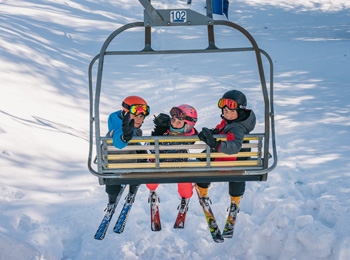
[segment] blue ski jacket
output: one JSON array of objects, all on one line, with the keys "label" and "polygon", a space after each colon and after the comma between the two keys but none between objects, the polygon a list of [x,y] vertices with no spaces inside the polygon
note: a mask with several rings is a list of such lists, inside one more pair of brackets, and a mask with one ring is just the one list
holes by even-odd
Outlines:
[{"label": "blue ski jacket", "polygon": [[[113,139],[113,144],[116,148],[121,149],[125,147],[128,143],[129,142],[126,143],[122,141],[121,136],[123,135],[122,128],[122,120],[123,116],[122,115],[121,110],[115,112],[111,113],[108,119],[108,125],[109,135],[114,138]],[[134,131],[133,135],[136,136],[142,136],[142,130],[140,129],[134,129]]]}]

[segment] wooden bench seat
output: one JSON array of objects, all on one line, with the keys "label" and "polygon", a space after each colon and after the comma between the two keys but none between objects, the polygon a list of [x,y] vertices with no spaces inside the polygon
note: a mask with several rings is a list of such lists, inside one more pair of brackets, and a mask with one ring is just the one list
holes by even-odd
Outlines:
[{"label": "wooden bench seat", "polygon": [[[254,170],[258,172],[263,169],[263,162],[266,156],[263,153],[263,143],[264,134],[250,134],[245,136],[244,140],[250,143],[243,143],[242,148],[250,148],[249,152],[245,151],[230,155],[217,152],[211,152],[209,147],[195,136],[154,136],[134,137],[125,148],[119,149],[113,146],[112,138],[105,137],[101,137],[101,157],[98,161],[98,166],[103,175],[100,179],[100,183],[103,184],[103,178],[112,178],[119,179],[121,183],[161,183],[207,181],[229,181],[264,180],[267,174],[254,174]],[[237,161],[214,161],[215,158],[224,158],[226,157],[237,157]],[[188,153],[166,153],[166,150],[188,150]],[[185,162],[164,162],[163,159],[185,159]],[[227,140],[221,135],[214,135],[218,140]],[[130,151],[144,151],[139,153],[130,154]],[[127,162],[132,160],[136,162]]]}]

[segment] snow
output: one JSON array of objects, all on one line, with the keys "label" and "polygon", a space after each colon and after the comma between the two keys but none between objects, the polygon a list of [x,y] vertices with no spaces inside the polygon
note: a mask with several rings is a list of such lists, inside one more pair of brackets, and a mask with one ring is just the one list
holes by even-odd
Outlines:
[{"label": "snow", "polygon": [[[110,227],[103,242],[93,238],[108,200],[103,188],[87,170],[89,128],[88,67],[93,57],[98,54],[104,41],[114,30],[127,23],[143,20],[143,7],[136,1],[81,1],[43,0],[35,1],[3,0],[0,9],[0,69],[1,90],[0,101],[0,259],[66,260],[73,259],[269,259],[350,259],[350,160],[350,86],[349,81],[350,61],[350,2],[346,0],[287,1],[283,0],[242,0],[230,1],[229,19],[247,29],[256,40],[259,46],[271,56],[274,65],[276,129],[279,163],[266,182],[249,182],[243,199],[233,239],[217,244],[212,241],[200,206],[195,196],[191,199],[184,231],[172,229],[179,200],[176,184],[159,185],[162,232],[151,232],[150,225],[148,191],[145,185],[141,186],[123,235],[114,234]],[[225,91],[236,88],[246,92],[249,106],[256,112],[258,120],[255,132],[262,131],[263,123],[262,99],[254,56],[250,53],[233,54],[183,55],[106,58],[101,103],[102,132],[106,130],[108,114],[120,108],[121,101],[127,95],[140,94],[149,102],[152,114],[167,112],[174,105],[188,103],[194,106],[199,114],[198,129],[215,126],[220,120],[216,102]],[[206,48],[206,29],[201,27],[186,28],[155,28],[152,34],[152,48],[157,49]],[[209,191],[213,209],[221,228],[225,220],[229,201],[227,183],[213,183]],[[144,42],[143,30],[137,29],[120,36],[120,40],[110,46],[111,50],[142,50]],[[249,47],[248,42],[238,33],[225,28],[216,27],[216,44],[220,47]],[[156,8],[190,8],[205,15],[204,1],[195,1],[188,7],[185,1],[161,0],[152,2]],[[146,135],[152,130],[152,117],[148,117],[143,126]],[[265,73],[269,73],[268,64],[264,58]],[[227,19],[216,14],[215,19]]]}]

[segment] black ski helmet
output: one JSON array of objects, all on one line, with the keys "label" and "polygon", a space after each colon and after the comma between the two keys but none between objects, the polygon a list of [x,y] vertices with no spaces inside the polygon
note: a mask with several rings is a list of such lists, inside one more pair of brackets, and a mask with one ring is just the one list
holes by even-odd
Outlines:
[{"label": "black ski helmet", "polygon": [[237,109],[245,109],[247,105],[247,101],[246,97],[241,91],[237,90],[231,90],[227,92],[221,97],[227,99],[234,100],[238,105]]}]

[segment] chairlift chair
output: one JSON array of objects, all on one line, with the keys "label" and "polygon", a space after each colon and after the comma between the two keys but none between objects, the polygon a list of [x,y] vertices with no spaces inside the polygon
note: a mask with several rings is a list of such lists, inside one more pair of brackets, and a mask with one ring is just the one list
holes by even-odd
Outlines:
[{"label": "chairlift chair", "polygon": [[[106,179],[114,178],[114,183],[125,184],[156,183],[207,182],[248,181],[266,181],[268,173],[277,166],[277,156],[275,136],[273,97],[273,63],[268,53],[259,48],[253,37],[242,27],[232,22],[224,20],[214,20],[212,10],[212,0],[206,0],[206,9],[207,15],[203,15],[190,9],[155,9],[149,0],[138,0],[144,8],[144,21],[127,24],[114,31],[104,43],[99,54],[94,57],[90,63],[89,71],[90,123],[89,154],[88,165],[90,173],[98,177],[100,184],[105,184]],[[129,142],[134,144],[129,145],[121,150],[114,147],[112,143],[112,138],[101,135],[100,126],[100,101],[102,76],[105,56],[132,55],[186,54],[208,53],[223,53],[227,52],[255,52],[264,104],[264,133],[254,133],[246,135],[242,148],[250,148],[252,152],[241,152],[229,157],[249,157],[249,160],[226,161],[220,162],[210,160],[213,158],[229,156],[222,153],[213,153],[207,145],[199,142],[198,136],[149,136],[135,137]],[[192,26],[201,26],[208,27],[208,47],[204,49],[166,50],[154,50],[151,45],[151,27]],[[120,33],[136,27],[145,27],[145,47],[139,51],[107,51],[108,46]],[[252,47],[236,48],[218,48],[215,44],[214,27],[219,25],[226,26],[238,31],[250,41]],[[168,154],[160,152],[167,149],[206,149],[206,153]],[[270,65],[270,73],[269,92],[267,88],[261,54],[266,57]],[[168,163],[161,160],[169,157],[174,158],[187,158],[188,162],[180,162]],[[96,87],[93,89],[92,72],[94,65],[98,60]],[[149,152],[144,154],[120,154],[119,151],[142,150]],[[194,144],[169,146],[162,142],[195,142]],[[120,163],[119,160],[135,159],[147,161],[140,163]],[[93,152],[94,142],[95,140],[96,156],[94,161]],[[217,135],[214,137],[225,140],[223,135]],[[199,161],[194,158],[204,158],[206,161]],[[272,155],[269,153],[271,144]],[[92,162],[97,163],[94,168]],[[114,152],[118,150],[118,155]]]}]

